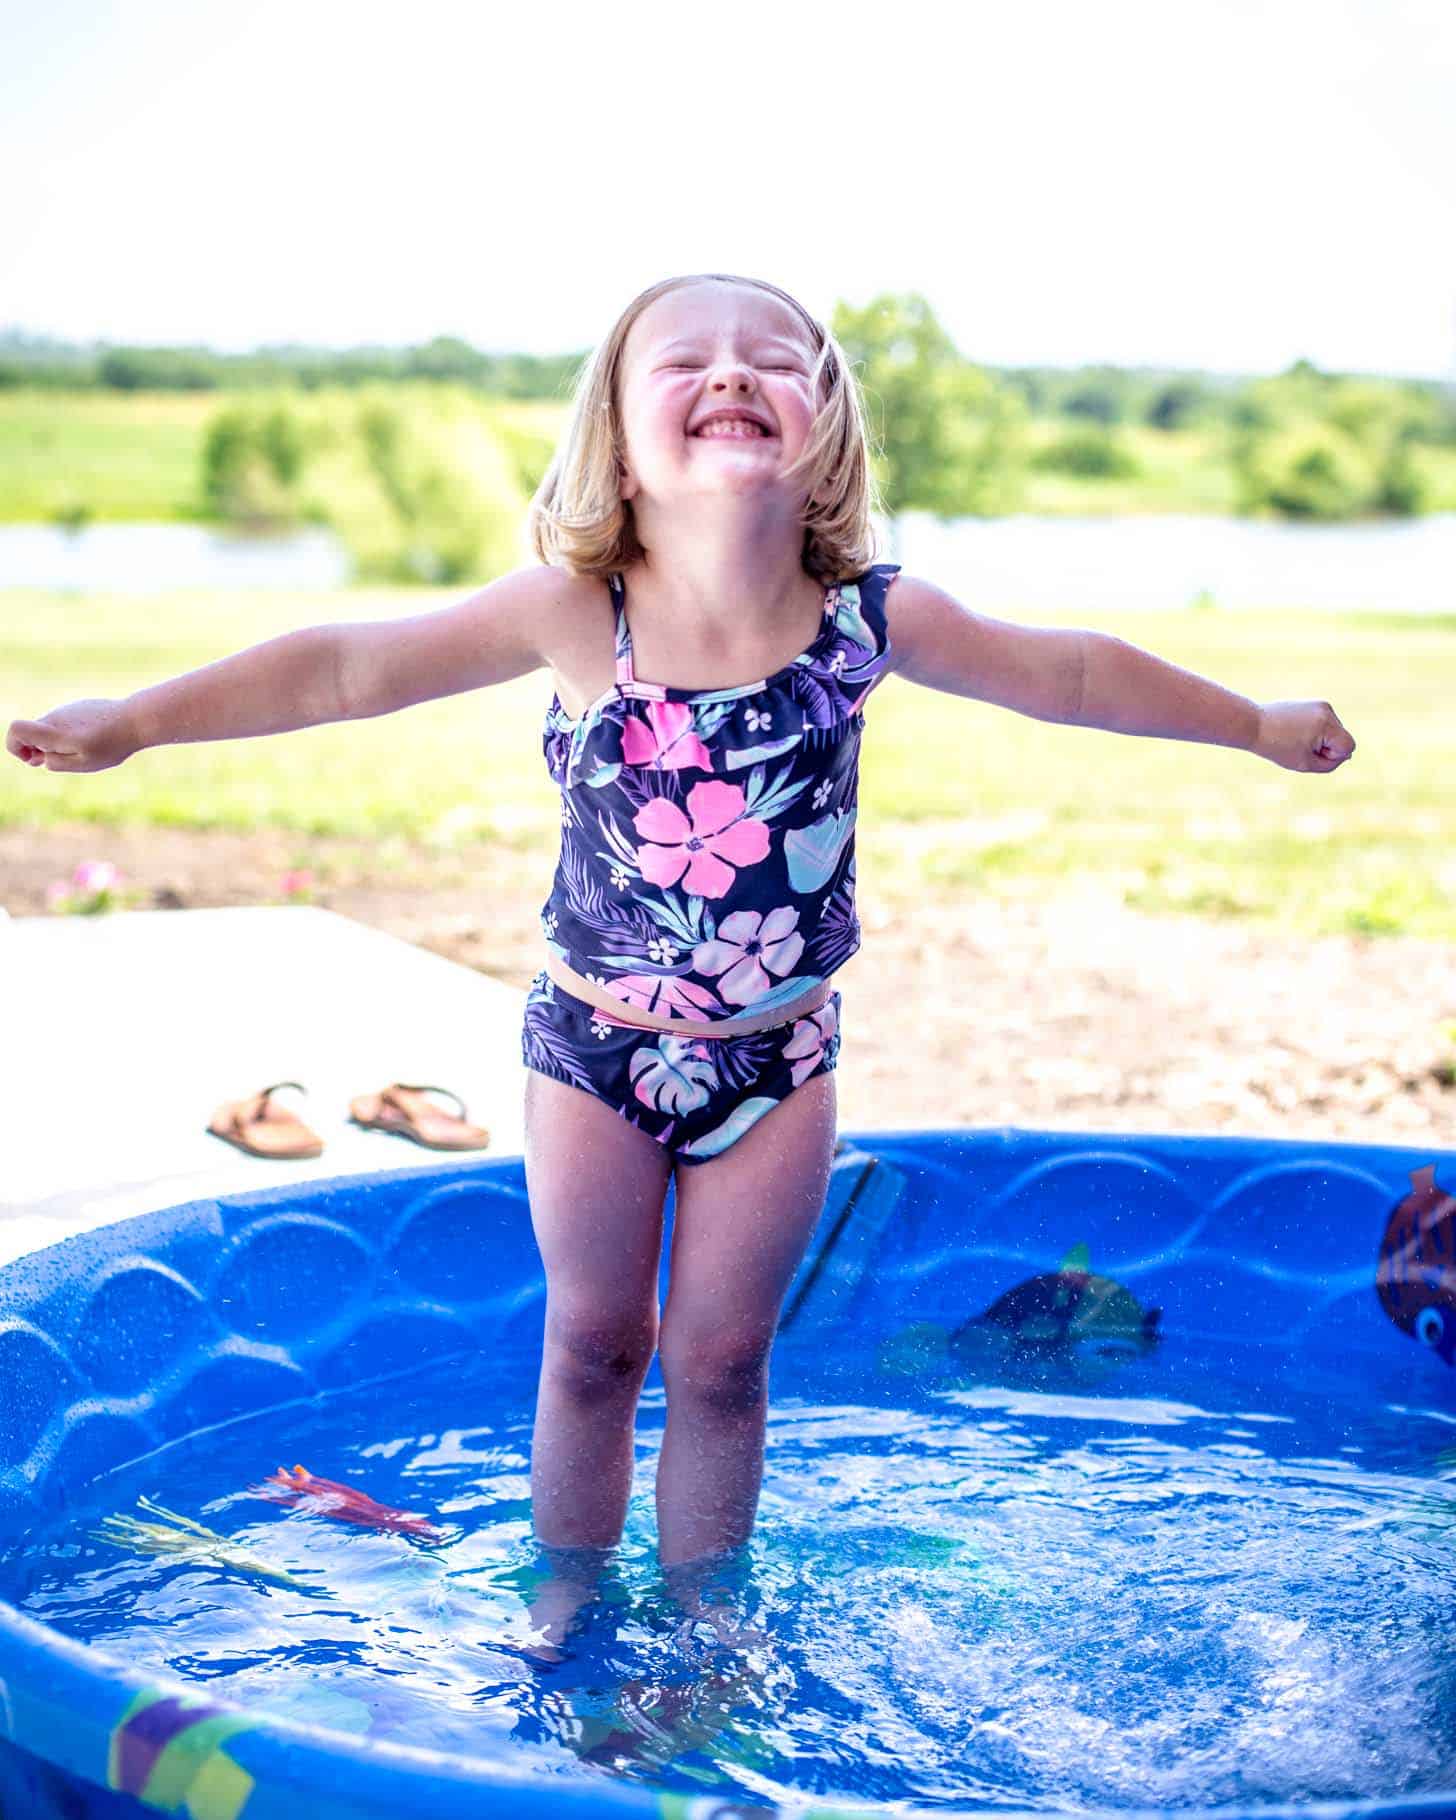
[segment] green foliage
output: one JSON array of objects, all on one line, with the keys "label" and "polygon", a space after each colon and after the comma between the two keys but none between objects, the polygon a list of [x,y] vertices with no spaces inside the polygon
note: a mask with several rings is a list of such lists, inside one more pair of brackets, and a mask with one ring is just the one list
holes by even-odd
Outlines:
[{"label": "green foliage", "polygon": [[202,454],[202,493],[212,515],[250,529],[310,522],[326,523],[340,535],[352,554],[358,578],[448,584],[513,567],[525,501],[515,463],[474,401],[452,386],[425,389],[371,388],[360,394],[318,394],[311,402],[247,401],[220,412],[208,429]]},{"label": "green foliage", "polygon": [[82,390],[189,392],[290,387],[308,390],[391,381],[458,382],[510,399],[561,399],[584,358],[582,353],[548,356],[483,353],[457,337],[441,336],[417,347],[336,349],[297,347],[262,348],[248,353],[226,354],[203,348],[131,347],[81,347],[12,331],[0,335],[0,389],[43,386]]},{"label": "green foliage", "polygon": [[1124,409],[1120,374],[1104,371],[1080,384],[1063,399],[1062,408],[1067,415],[1089,419],[1104,426],[1110,426],[1122,421]]},{"label": "green foliage", "polygon": [[922,296],[877,296],[862,311],[838,304],[830,326],[863,383],[876,457],[876,481],[888,515],[915,508],[945,518],[990,514],[1015,508],[1024,464],[1022,436],[1027,413],[1023,396],[962,358]]},{"label": "green foliage", "polygon": [[526,499],[532,497],[544,477],[556,448],[561,428],[559,422],[546,420],[536,407],[499,407],[491,415],[492,428],[513,463],[517,483]]},{"label": "green foliage", "polygon": [[95,370],[102,386],[124,391],[211,390],[222,384],[216,357],[205,350],[158,348],[116,348],[102,356]]},{"label": "green foliage", "polygon": [[1209,395],[1203,386],[1192,380],[1176,380],[1159,388],[1147,405],[1143,420],[1152,427],[1167,432],[1188,427],[1199,419],[1209,404]]},{"label": "green foliage", "polygon": [[1091,478],[1129,478],[1141,473],[1140,463],[1124,444],[1104,430],[1090,426],[1084,429],[1071,431],[1040,449],[1031,458],[1031,467],[1043,471],[1058,471]]},{"label": "green foliage", "polygon": [[1354,439],[1330,425],[1313,423],[1245,439],[1235,444],[1234,465],[1239,484],[1241,509],[1252,513],[1267,509],[1289,518],[1331,521],[1356,517],[1371,503],[1376,487],[1376,470]]},{"label": "green foliage", "polygon": [[85,529],[94,516],[92,509],[85,501],[72,500],[54,508],[51,514],[51,522],[71,534],[76,534]]},{"label": "green foliage", "polygon": [[1427,483],[1415,465],[1408,438],[1402,438],[1390,444],[1378,470],[1373,504],[1376,511],[1388,516],[1418,516],[1428,509],[1430,490]]},{"label": "green foliage", "polygon": [[1266,511],[1293,518],[1330,521],[1377,515],[1412,515],[1428,508],[1429,488],[1411,453],[1413,443],[1440,438],[1442,419],[1438,400],[1416,387],[1322,374],[1307,361],[1300,361],[1281,376],[1257,382],[1245,391],[1231,453],[1240,510],[1255,513]]},{"label": "green foliage", "polygon": [[209,514],[223,521],[253,530],[295,524],[302,513],[297,488],[306,459],[308,433],[297,409],[282,401],[271,403],[247,402],[219,412],[207,429],[202,451],[201,491]]},{"label": "green foliage", "polygon": [[312,475],[310,495],[315,515],[332,525],[349,545],[360,578],[448,584],[511,569],[519,559],[518,540],[526,503],[515,461],[477,404],[453,387],[423,391],[371,389],[353,411],[335,414]]}]

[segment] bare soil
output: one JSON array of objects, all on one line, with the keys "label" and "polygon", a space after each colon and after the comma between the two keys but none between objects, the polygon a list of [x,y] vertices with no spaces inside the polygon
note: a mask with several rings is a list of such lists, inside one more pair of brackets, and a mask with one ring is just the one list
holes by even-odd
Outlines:
[{"label": "bare soil", "polygon": [[[888,891],[862,860],[859,899],[865,945],[837,977],[844,994],[839,1099],[843,1127],[1021,1126],[1098,1131],[1213,1132],[1446,1147],[1456,1141],[1456,1026],[1456,957],[1445,944],[1402,937],[1296,937],[1258,923],[1147,915],[1090,888],[1070,887],[1056,895],[969,896],[963,891]],[[86,859],[108,858],[122,870],[129,907],[174,909],[310,901],[524,988],[543,960],[538,912],[549,890],[551,863],[542,853],[493,844],[444,854],[395,842],[376,848],[268,831],[251,835],[148,829],[129,833],[80,828],[0,831],[0,903],[14,915],[46,914],[46,888]],[[287,897],[282,880],[301,866],[315,874],[311,898]]]}]

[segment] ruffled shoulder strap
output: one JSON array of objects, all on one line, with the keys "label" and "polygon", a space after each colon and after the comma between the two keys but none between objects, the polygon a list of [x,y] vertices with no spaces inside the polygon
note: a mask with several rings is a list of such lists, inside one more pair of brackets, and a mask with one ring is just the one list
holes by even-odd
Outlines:
[{"label": "ruffled shoulder strap", "polygon": [[874,564],[855,580],[839,584],[836,630],[854,643],[877,655],[887,652],[890,644],[886,598],[890,582],[900,571],[900,565],[892,563]]}]

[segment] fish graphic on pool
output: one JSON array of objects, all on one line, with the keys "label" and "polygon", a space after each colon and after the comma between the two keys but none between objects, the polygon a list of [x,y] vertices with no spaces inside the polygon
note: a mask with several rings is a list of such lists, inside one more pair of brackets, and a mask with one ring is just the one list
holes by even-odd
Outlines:
[{"label": "fish graphic on pool", "polygon": [[1012,1369],[1042,1373],[1050,1367],[1094,1378],[1149,1350],[1160,1338],[1161,1308],[1145,1309],[1122,1283],[1091,1271],[1088,1247],[1081,1243],[1070,1250],[1055,1271],[1040,1273],[1007,1289],[986,1308],[951,1331],[932,1323],[916,1323],[885,1344],[880,1353],[881,1369],[900,1372],[954,1368],[979,1372]]},{"label": "fish graphic on pool", "polygon": [[1056,1272],[1041,1273],[1014,1286],[951,1334],[949,1349],[957,1357],[976,1352],[988,1329],[1010,1339],[1021,1352],[1044,1355],[1084,1346],[1103,1355],[1140,1350],[1158,1340],[1161,1308],[1143,1309],[1129,1290],[1111,1278],[1091,1273],[1088,1247],[1079,1244],[1066,1255]]},{"label": "fish graphic on pool", "polygon": [[1410,1172],[1411,1191],[1392,1208],[1380,1245],[1375,1282],[1380,1304],[1397,1327],[1433,1351],[1449,1366],[1456,1366],[1456,1199],[1436,1184],[1434,1162]]}]

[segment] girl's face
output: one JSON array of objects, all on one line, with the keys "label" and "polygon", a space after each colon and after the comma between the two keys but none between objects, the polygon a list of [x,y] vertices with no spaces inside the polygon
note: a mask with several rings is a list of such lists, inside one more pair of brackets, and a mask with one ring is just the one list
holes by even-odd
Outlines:
[{"label": "girl's face", "polygon": [[[797,458],[809,438],[817,407],[810,386],[815,354],[807,329],[789,308],[765,292],[721,284],[697,284],[659,296],[634,322],[624,347],[620,383],[620,405],[627,455],[620,497],[630,500],[643,492],[655,499],[688,492],[751,493],[775,486],[779,473]],[[741,409],[759,420],[762,429],[702,435],[705,418],[724,409]]]}]

